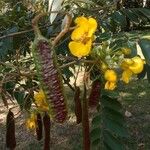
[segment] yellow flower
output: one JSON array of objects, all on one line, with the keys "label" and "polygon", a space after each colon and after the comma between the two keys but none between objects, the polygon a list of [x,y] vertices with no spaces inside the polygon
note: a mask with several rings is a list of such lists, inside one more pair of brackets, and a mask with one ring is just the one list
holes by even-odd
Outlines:
[{"label": "yellow flower", "polygon": [[76,27],[74,31],[72,32],[71,37],[72,40],[74,40],[70,42],[69,45],[70,52],[75,56],[80,58],[81,57],[89,55],[92,45],[93,35],[95,32],[97,28],[97,23],[95,19],[93,18],[88,18],[81,16],[83,17],[79,17],[75,19],[75,22],[77,26]]},{"label": "yellow flower", "polygon": [[26,125],[27,129],[35,129],[37,125],[37,118],[35,113],[33,113],[29,116],[31,117],[26,120]]},{"label": "yellow flower", "polygon": [[105,72],[104,77],[106,81],[105,85],[105,89],[110,90],[114,90],[116,88],[117,76],[116,72],[113,70],[109,69]]},{"label": "yellow flower", "polygon": [[41,89],[39,92],[34,95],[35,102],[39,109],[43,111],[48,111],[49,109],[49,107],[46,101],[46,98],[44,93]]},{"label": "yellow flower", "polygon": [[140,57],[136,56],[130,59],[124,59],[121,65],[121,68],[124,70],[122,74],[122,78],[121,78],[125,83],[129,83],[129,81],[132,75],[135,74],[140,74],[138,73],[142,72],[144,66],[144,62]]},{"label": "yellow flower", "polygon": [[116,82],[117,80],[117,76],[115,71],[113,70],[109,69],[105,72],[104,76],[105,80],[113,82]]},{"label": "yellow flower", "polygon": [[129,66],[129,69],[135,74],[140,74],[138,73],[142,72],[144,66],[144,62],[143,61],[140,57],[137,56],[131,59],[135,62],[133,64]]}]

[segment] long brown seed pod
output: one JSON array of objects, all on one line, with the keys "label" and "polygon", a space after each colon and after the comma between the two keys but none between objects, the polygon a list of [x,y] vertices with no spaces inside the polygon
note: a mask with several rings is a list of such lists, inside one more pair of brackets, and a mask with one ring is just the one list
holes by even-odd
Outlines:
[{"label": "long brown seed pod", "polygon": [[13,111],[12,113],[10,109],[7,115],[6,122],[6,147],[10,149],[10,150],[14,150],[16,146],[15,130],[15,123]]},{"label": "long brown seed pod", "polygon": [[80,88],[78,87],[76,87],[75,90],[74,100],[75,104],[75,110],[76,120],[77,124],[81,123],[82,121],[82,108],[80,96]]},{"label": "long brown seed pod", "polygon": [[45,134],[44,145],[44,150],[49,150],[50,148],[50,125],[51,127],[50,119],[49,115],[45,112],[43,119],[44,130]]},{"label": "long brown seed pod", "polygon": [[91,91],[89,97],[89,99],[88,103],[90,107],[96,107],[98,104],[100,99],[101,93],[101,83],[100,79],[96,79],[98,80],[93,81]]},{"label": "long brown seed pod", "polygon": [[[66,120],[67,116],[67,112],[66,103],[63,86],[62,80],[62,76],[59,69],[57,61],[57,58],[52,43],[42,36],[38,28],[36,18],[34,19],[33,20],[33,26],[35,33],[36,36],[35,37],[34,43],[32,49],[34,60],[36,67],[38,78],[40,82],[41,89],[43,89],[45,96],[50,108],[52,114],[51,114],[55,121],[61,123],[62,123]],[[40,15],[36,17],[38,19],[43,15]]]},{"label": "long brown seed pod", "polygon": [[39,142],[42,138],[43,127],[42,120],[40,113],[37,113],[37,122],[36,131],[37,139]]}]

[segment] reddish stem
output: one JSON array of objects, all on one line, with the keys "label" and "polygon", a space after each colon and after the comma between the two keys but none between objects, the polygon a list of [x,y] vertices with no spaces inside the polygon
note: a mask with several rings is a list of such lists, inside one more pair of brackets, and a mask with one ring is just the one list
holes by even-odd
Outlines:
[{"label": "reddish stem", "polygon": [[84,92],[83,97],[82,112],[83,112],[82,115],[82,123],[83,137],[83,150],[90,150],[90,137],[89,126],[89,122],[88,109],[88,105],[86,97],[87,93],[87,91],[85,83],[84,84]]}]

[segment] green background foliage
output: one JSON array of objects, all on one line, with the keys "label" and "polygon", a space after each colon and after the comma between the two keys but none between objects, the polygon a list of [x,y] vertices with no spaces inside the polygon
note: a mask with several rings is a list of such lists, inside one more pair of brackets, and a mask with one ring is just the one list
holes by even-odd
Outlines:
[{"label": "green background foliage", "polygon": [[[28,3],[26,0],[22,1],[1,0],[0,5],[1,10],[0,15],[0,79],[2,84],[3,94],[2,98],[7,106],[6,98],[8,95],[12,101],[16,100],[22,110],[31,108],[31,102],[33,99],[32,92],[38,89],[38,81],[36,76],[26,76],[22,74],[27,73],[31,74],[35,71],[35,68],[30,50],[30,47],[34,38],[34,34],[32,28],[31,21],[38,12],[38,9],[32,6],[39,6],[46,11],[47,7],[47,1],[39,3],[37,1]],[[123,47],[129,47],[132,51],[130,57],[137,55],[137,45],[139,45],[145,58],[146,62],[143,72],[137,76],[140,79],[144,78],[146,74],[150,83],[150,4],[147,0],[145,5],[138,1],[133,2],[129,0],[122,1],[102,0],[86,0],[78,1],[72,0],[70,1],[65,1],[63,5],[63,9],[72,11],[74,18],[81,15],[90,16],[94,17],[97,21],[99,25],[97,30],[95,43],[100,44],[104,42],[108,42],[111,49],[119,51]],[[101,105],[94,117],[92,121],[91,139],[92,149],[100,149],[102,148],[106,150],[112,149],[119,150],[123,150],[125,145],[123,143],[129,138],[126,130],[126,126],[121,106],[117,99],[107,94],[103,93],[100,101]],[[39,27],[45,37],[52,38],[56,36],[61,30],[61,23],[64,16],[60,14],[51,25],[49,17],[45,17],[40,20]],[[70,62],[70,59],[62,59],[62,56],[71,56],[68,48],[68,44],[70,40],[70,32],[62,38],[56,47],[56,52],[58,56],[58,61],[60,65],[63,65]],[[72,70],[76,67],[74,66],[63,68],[62,73],[64,77],[64,83],[66,84],[70,82],[70,78],[74,76]]]}]

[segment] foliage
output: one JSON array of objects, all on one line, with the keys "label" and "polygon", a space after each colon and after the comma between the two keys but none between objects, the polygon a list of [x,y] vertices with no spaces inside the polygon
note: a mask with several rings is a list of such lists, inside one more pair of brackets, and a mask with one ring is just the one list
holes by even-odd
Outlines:
[{"label": "foliage", "polygon": [[99,111],[93,119],[92,122],[91,139],[92,145],[92,149],[97,149],[97,147],[100,149],[112,149],[114,148],[120,150],[125,149],[124,145],[121,139],[126,138],[128,138],[128,136],[126,128],[125,120],[121,111],[122,111],[122,109],[121,105],[117,100],[116,98],[112,98],[106,95],[103,95],[100,100],[101,102],[101,107]]},{"label": "foliage", "polygon": [[[60,42],[55,45],[55,50],[57,55],[58,63],[60,67],[64,83],[68,85],[73,91],[76,85],[74,87],[69,83],[72,76],[76,81],[79,72],[75,70],[77,65],[80,71],[81,66],[88,72],[91,80],[93,81],[100,77],[102,84],[101,88],[105,88],[104,84],[106,80],[109,82],[115,82],[110,79],[107,79],[103,76],[105,69],[102,67],[103,63],[91,64],[98,61],[106,63],[106,67],[110,68],[115,65],[120,63],[120,59],[132,58],[137,55],[137,47],[139,45],[145,58],[145,62],[143,71],[138,76],[139,79],[144,78],[146,74],[150,83],[150,35],[149,31],[150,27],[150,5],[148,0],[144,3],[127,1],[97,0],[64,0],[56,3],[52,8],[57,8],[72,13],[73,20],[77,17],[84,15],[86,18],[90,16],[96,20],[98,25],[95,35],[95,41],[92,51],[93,53],[89,56],[81,58],[77,58],[73,56],[68,47],[70,40],[71,32],[69,32],[58,41]],[[4,0],[0,2],[1,11],[0,15],[0,79],[1,83],[0,87],[1,97],[5,106],[9,107],[7,100],[16,101],[22,111],[25,110],[29,113],[33,111],[31,106],[37,107],[34,97],[34,93],[40,89],[39,79],[35,73],[36,70],[31,51],[31,47],[34,36],[34,32],[32,28],[32,19],[41,12],[46,11],[50,11],[50,2],[44,0],[40,2],[39,1],[29,2],[25,0],[23,1],[16,1]],[[98,107],[92,122],[91,139],[91,149],[114,149],[114,147],[119,150],[124,149],[123,143],[128,137],[125,120],[123,116],[122,109],[120,102],[113,96],[113,92],[103,91],[107,93],[102,93],[101,96]],[[63,13],[58,13],[56,14],[42,17],[39,23],[39,27],[45,37],[52,40],[61,32],[66,18]],[[124,55],[122,52],[122,48],[129,48],[132,52],[128,55]],[[83,44],[87,38],[86,36],[85,39],[80,41]],[[119,75],[120,71],[117,67],[117,72]],[[73,22],[71,26],[72,27],[76,26]],[[109,55],[108,59],[104,59]],[[113,56],[112,63],[110,61]],[[111,66],[107,66],[110,62]],[[92,41],[93,35],[91,35]]]}]

